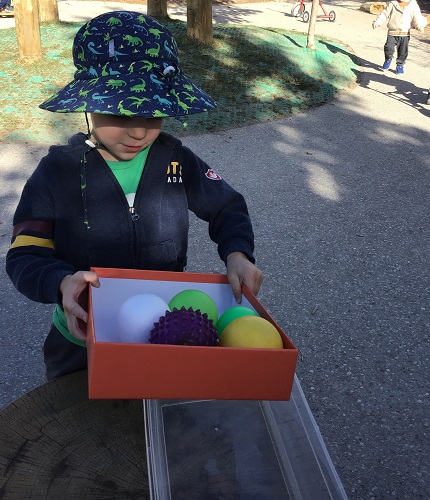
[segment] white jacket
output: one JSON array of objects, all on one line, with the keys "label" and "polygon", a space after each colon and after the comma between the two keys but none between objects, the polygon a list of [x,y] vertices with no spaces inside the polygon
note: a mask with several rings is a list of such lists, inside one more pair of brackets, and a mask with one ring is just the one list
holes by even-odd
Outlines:
[{"label": "white jacket", "polygon": [[427,18],[422,15],[419,6],[415,0],[412,0],[402,8],[399,2],[395,0],[388,2],[382,13],[378,16],[374,22],[375,27],[380,27],[387,19],[388,21],[387,26],[389,35],[392,32],[405,34],[409,34],[410,28],[417,28],[415,29],[424,28],[427,24]]}]

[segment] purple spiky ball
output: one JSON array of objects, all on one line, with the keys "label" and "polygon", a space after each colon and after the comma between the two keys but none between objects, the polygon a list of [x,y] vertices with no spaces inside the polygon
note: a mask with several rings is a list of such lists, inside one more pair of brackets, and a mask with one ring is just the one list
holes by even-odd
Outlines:
[{"label": "purple spiky ball", "polygon": [[212,319],[208,319],[206,312],[202,314],[200,310],[186,309],[184,306],[180,309],[174,308],[173,311],[167,311],[154,326],[150,333],[149,342],[155,344],[191,345],[202,346],[219,346],[219,338],[216,327],[214,325]]}]

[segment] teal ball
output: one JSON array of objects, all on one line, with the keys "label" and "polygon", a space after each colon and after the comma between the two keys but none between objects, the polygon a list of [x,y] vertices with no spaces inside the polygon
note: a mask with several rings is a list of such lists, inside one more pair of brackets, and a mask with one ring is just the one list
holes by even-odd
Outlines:
[{"label": "teal ball", "polygon": [[234,320],[243,316],[258,316],[258,314],[253,310],[247,307],[238,305],[228,309],[219,317],[217,325],[218,334],[221,336],[226,326]]}]

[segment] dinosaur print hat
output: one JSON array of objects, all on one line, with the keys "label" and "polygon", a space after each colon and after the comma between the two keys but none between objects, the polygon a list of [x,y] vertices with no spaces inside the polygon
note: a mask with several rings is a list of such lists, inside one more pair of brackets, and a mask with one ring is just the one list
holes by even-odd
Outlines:
[{"label": "dinosaur print hat", "polygon": [[90,112],[128,116],[151,117],[178,117],[210,110],[216,107],[214,100],[183,75],[180,67],[176,42],[169,30],[157,20],[149,16],[129,11],[116,11],[103,14],[91,20],[81,27],[75,37],[73,47],[73,58],[76,69],[74,80],[49,99],[40,105],[40,108],[55,112]]}]

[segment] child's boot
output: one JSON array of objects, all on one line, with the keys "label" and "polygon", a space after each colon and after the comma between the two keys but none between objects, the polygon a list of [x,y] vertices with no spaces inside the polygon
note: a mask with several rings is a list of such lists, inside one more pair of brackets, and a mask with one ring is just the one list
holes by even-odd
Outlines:
[{"label": "child's boot", "polygon": [[382,66],[382,69],[383,71],[388,70],[391,64],[392,60],[392,58],[391,58],[387,60],[386,59]]},{"label": "child's boot", "polygon": [[397,64],[395,73],[399,75],[400,74],[404,74],[404,69],[403,64]]}]

